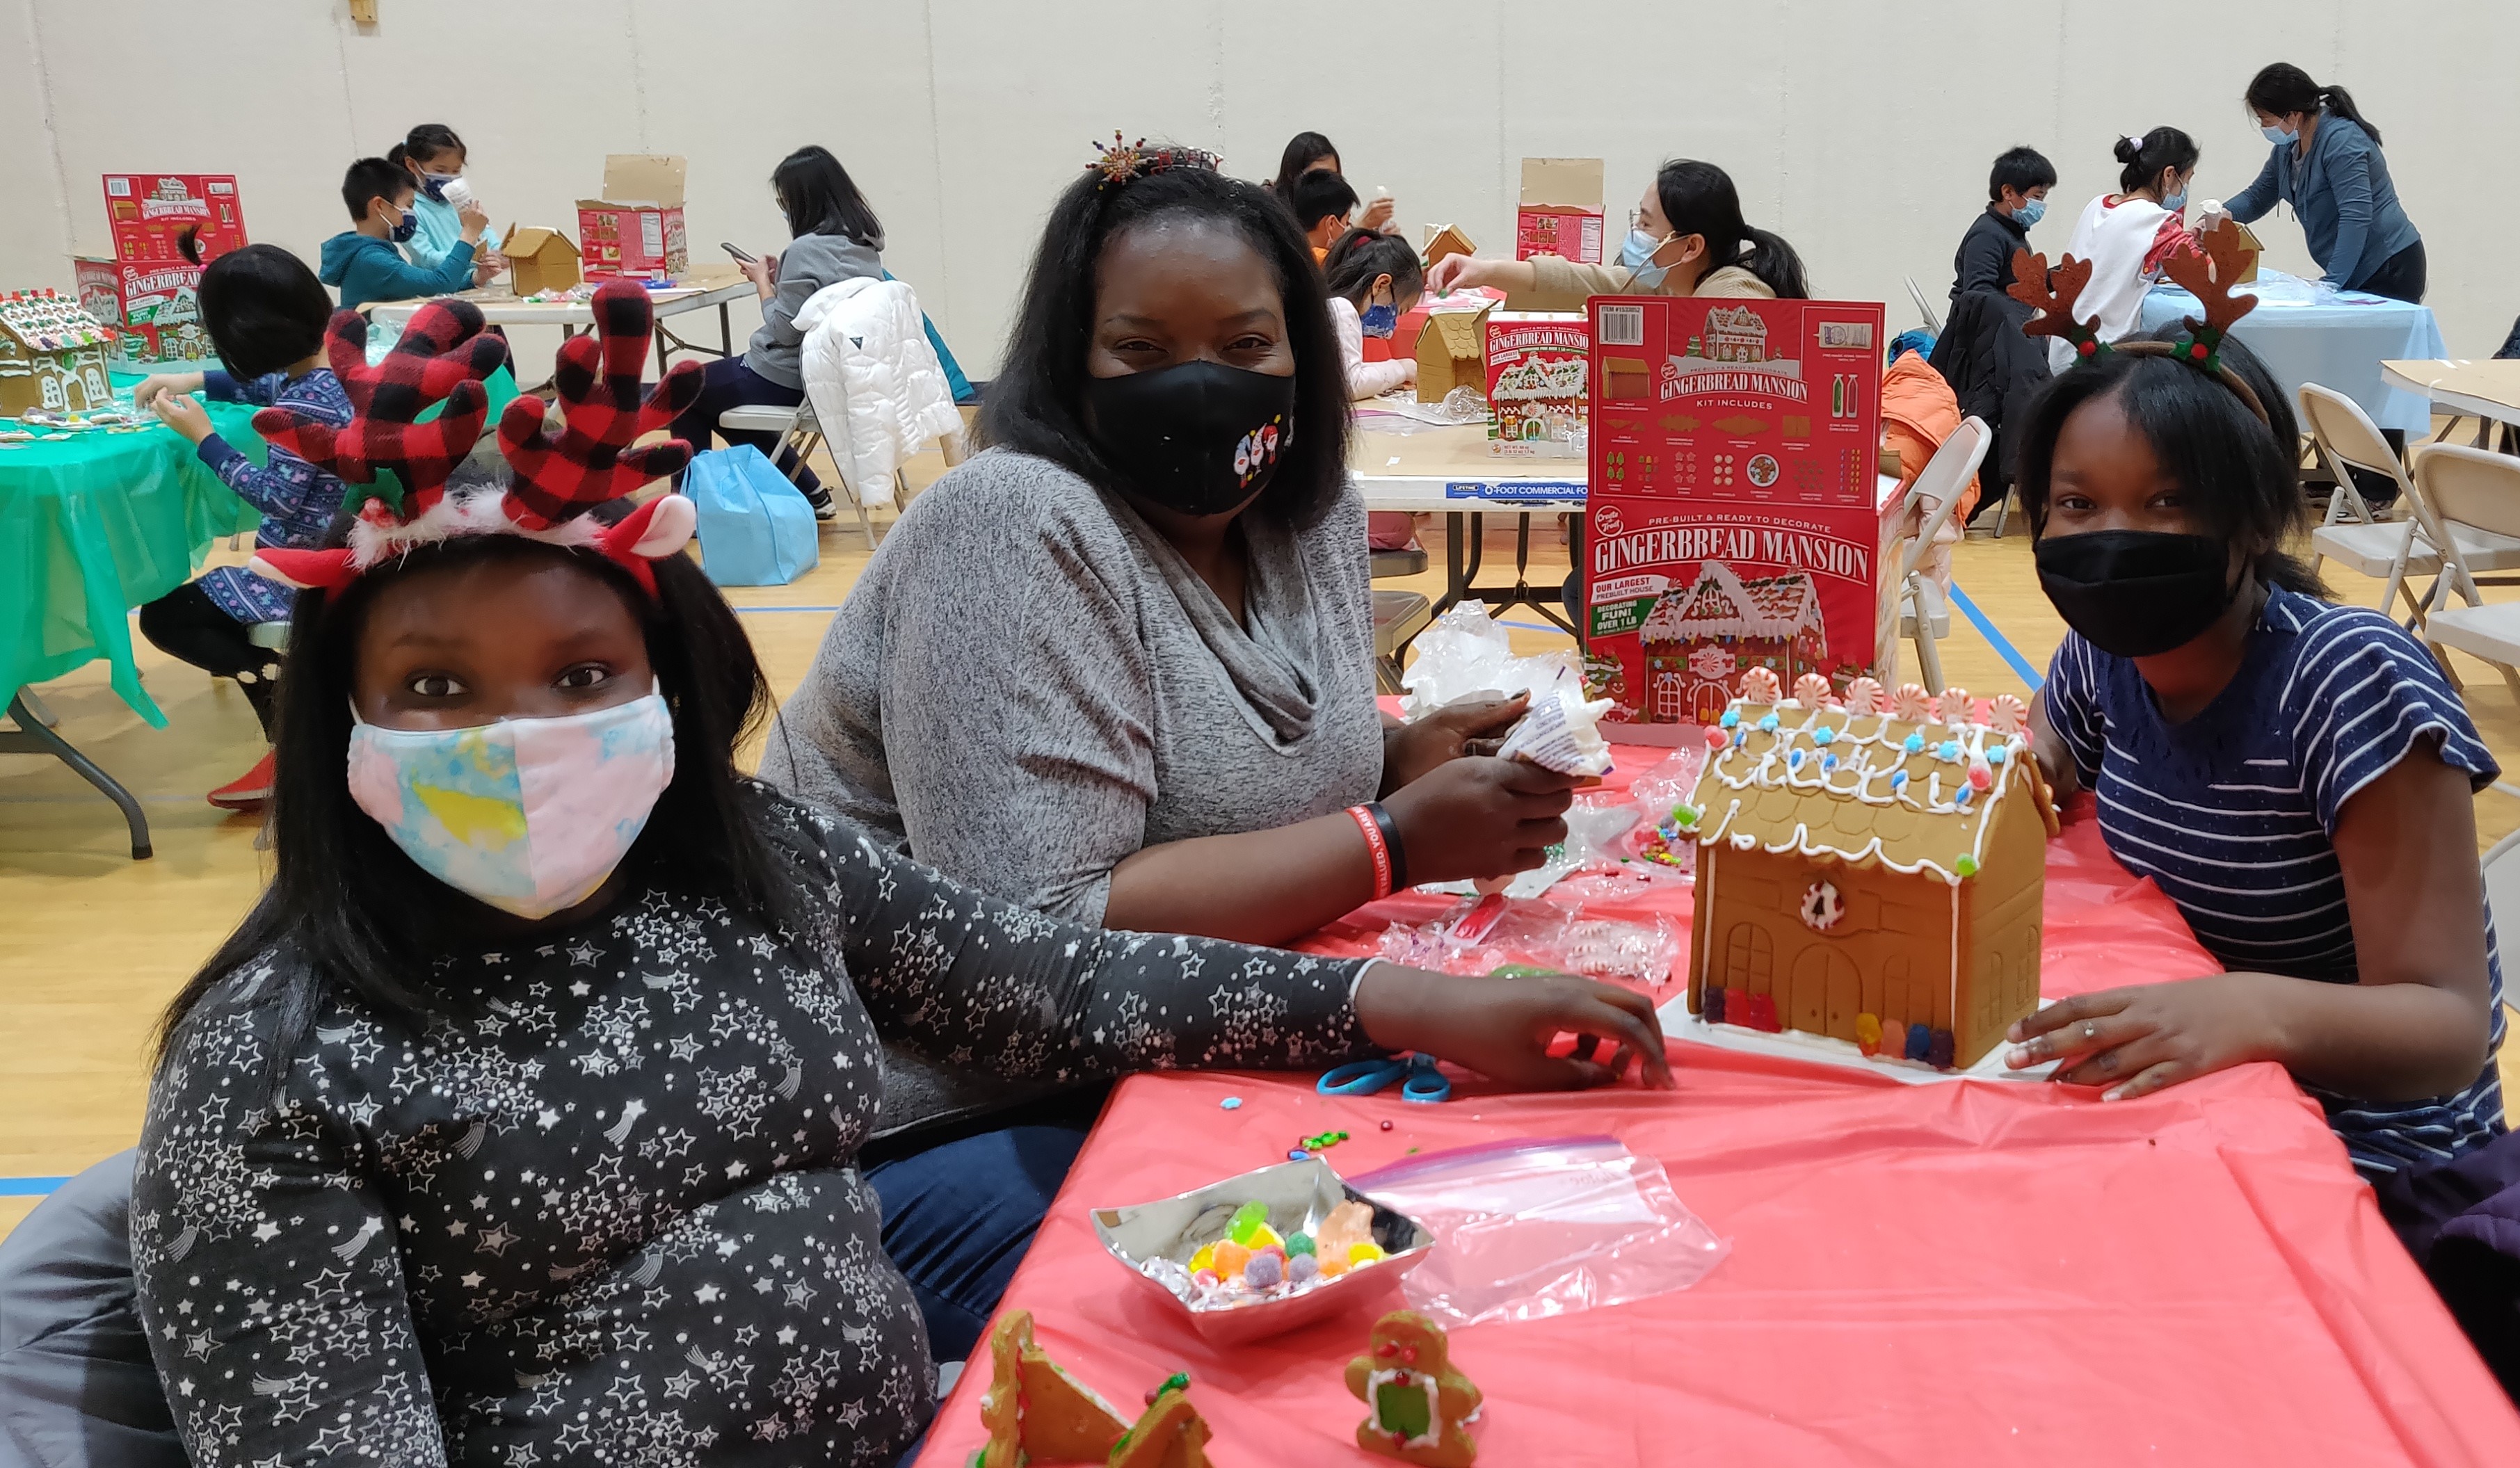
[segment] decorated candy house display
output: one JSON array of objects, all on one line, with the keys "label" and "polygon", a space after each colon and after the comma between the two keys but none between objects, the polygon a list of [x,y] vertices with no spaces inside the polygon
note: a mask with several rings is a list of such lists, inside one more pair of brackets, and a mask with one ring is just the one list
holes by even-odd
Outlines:
[{"label": "decorated candy house display", "polygon": [[1775,675],[1756,667],[1741,677],[1742,693],[1705,733],[1710,754],[1691,799],[1673,815],[1698,844],[1688,1006],[1708,1022],[1828,1036],[1889,1057],[1958,1069],[1974,1064],[2038,1004],[2045,851],[2056,818],[2031,749],[2024,704],[2000,695],[1982,718],[1966,691],[1951,689],[1935,700],[1912,684],[1888,697],[1871,678],[1855,679],[1840,698],[1821,675],[1803,676],[1788,698]]},{"label": "decorated candy house display", "polygon": [[47,288],[0,293],[0,416],[14,417],[35,409],[61,413],[84,413],[108,408],[112,398],[104,355],[112,334],[74,299]]},{"label": "decorated candy house display", "polygon": [[1476,1458],[1476,1446],[1466,1430],[1479,1414],[1483,1398],[1478,1388],[1449,1361],[1449,1340],[1444,1328],[1418,1312],[1402,1310],[1382,1315],[1372,1328],[1367,1354],[1351,1359],[1344,1377],[1349,1392],[1367,1404],[1368,1416],[1356,1427],[1357,1444],[1369,1451],[1432,1468],[1465,1468]]}]

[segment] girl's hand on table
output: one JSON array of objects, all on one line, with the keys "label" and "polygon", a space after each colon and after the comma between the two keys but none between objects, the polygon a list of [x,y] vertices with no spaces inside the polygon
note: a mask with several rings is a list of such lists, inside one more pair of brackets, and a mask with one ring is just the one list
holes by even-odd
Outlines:
[{"label": "girl's hand on table", "polygon": [[2011,1025],[2005,1064],[2015,1070],[2058,1059],[2055,1081],[2109,1087],[2103,1099],[2126,1099],[2251,1060],[2279,1058],[2269,1017],[2281,1003],[2282,980],[2255,973],[2223,973],[2186,981],[2129,987],[2071,997]]},{"label": "girl's hand on table", "polygon": [[1395,791],[1469,751],[1470,741],[1501,739],[1528,710],[1528,694],[1518,694],[1509,699],[1464,700],[1439,708],[1413,722],[1393,728],[1386,739],[1383,790]]},{"label": "girl's hand on table", "polygon": [[150,405],[159,420],[197,446],[214,430],[205,410],[187,393],[164,391],[157,395]]},{"label": "girl's hand on table", "polygon": [[[1459,976],[1376,963],[1364,974],[1355,999],[1359,1017],[1372,1043],[1394,1051],[1414,1050],[1467,1067],[1516,1090],[1568,1090],[1611,1084],[1634,1068],[1642,1086],[1667,1090],[1675,1086],[1650,999],[1626,988],[1570,975],[1517,977]],[[1574,1055],[1552,1056],[1547,1051],[1557,1036],[1570,1033],[1580,1037]],[[1603,1040],[1616,1045],[1608,1064],[1592,1058]]]},{"label": "girl's hand on table", "polygon": [[1398,827],[1409,878],[1413,884],[1500,876],[1537,867],[1545,863],[1545,849],[1567,838],[1564,815],[1583,777],[1561,774],[1519,760],[1466,755],[1446,762],[1386,797],[1382,803]]},{"label": "girl's hand on table", "polygon": [[139,410],[150,410],[161,395],[185,395],[202,388],[202,374],[152,374],[134,388],[134,407]]}]

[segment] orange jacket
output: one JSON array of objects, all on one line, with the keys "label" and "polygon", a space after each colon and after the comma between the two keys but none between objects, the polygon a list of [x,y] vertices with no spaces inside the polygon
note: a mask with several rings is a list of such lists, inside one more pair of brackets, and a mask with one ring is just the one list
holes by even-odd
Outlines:
[{"label": "orange jacket", "polygon": [[[1880,387],[1884,443],[1898,452],[1902,487],[1912,486],[1944,440],[1958,427],[1962,417],[1956,394],[1944,378],[1915,351],[1905,352],[1885,371]],[[1948,525],[1955,531],[1963,526],[1980,498],[1980,484],[1974,475],[1965,488]],[[1957,541],[1957,533],[1944,538]]]}]

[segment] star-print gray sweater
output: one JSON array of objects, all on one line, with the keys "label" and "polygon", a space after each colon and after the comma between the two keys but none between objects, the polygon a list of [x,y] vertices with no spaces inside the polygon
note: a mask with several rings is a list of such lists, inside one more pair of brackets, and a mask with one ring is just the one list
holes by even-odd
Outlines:
[{"label": "star-print gray sweater", "polygon": [[608,913],[532,949],[449,956],[437,971],[478,1013],[413,1032],[343,1000],[325,1006],[268,1102],[255,1097],[277,1030],[270,1001],[285,954],[251,964],[188,1016],[155,1081],[135,1177],[131,1229],[141,1316],[197,1468],[273,1464],[726,1465],[888,1462],[932,1411],[932,1364],[911,1289],[879,1250],[878,1200],[853,1164],[881,1099],[876,1019],[952,1064],[1072,1082],[1149,1067],[1314,1067],[1370,1052],[1350,998],[1360,965],[1202,940],[1090,930],[968,891],[848,827],[777,797],[764,817],[822,918],[793,934],[661,887],[627,897]]}]

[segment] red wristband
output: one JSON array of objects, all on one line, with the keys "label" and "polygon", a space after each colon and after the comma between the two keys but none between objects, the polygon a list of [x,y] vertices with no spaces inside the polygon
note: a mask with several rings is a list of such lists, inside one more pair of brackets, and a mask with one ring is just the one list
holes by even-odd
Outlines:
[{"label": "red wristband", "polygon": [[1372,813],[1365,805],[1346,808],[1346,813],[1356,824],[1366,840],[1372,863],[1376,900],[1389,896],[1394,889],[1394,882],[1391,854]]}]

